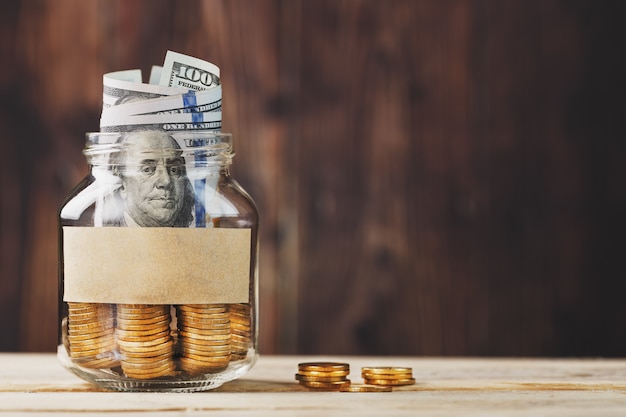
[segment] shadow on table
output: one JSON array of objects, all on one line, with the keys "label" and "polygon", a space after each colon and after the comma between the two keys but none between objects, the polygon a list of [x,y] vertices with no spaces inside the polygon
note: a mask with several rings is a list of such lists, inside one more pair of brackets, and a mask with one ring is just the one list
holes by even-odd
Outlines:
[{"label": "shadow on table", "polygon": [[289,392],[308,391],[305,387],[300,386],[297,382],[282,382],[244,379],[233,380],[212,391],[217,392]]}]

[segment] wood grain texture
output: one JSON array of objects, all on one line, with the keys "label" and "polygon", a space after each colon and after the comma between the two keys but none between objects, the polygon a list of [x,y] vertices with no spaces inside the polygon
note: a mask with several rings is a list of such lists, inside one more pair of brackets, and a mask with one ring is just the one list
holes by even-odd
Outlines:
[{"label": "wood grain texture", "polygon": [[[0,376],[0,412],[18,416],[36,413],[84,415],[133,413],[148,413],[155,416],[204,415],[208,412],[264,416],[278,416],[323,415],[327,416],[370,415],[413,416],[418,412],[436,416],[585,416],[592,415],[621,416],[626,405],[623,372],[626,368],[625,360],[571,360],[468,358],[434,358],[362,356],[262,356],[249,373],[210,392],[165,394],[104,392],[64,370],[52,354],[5,354],[0,354],[0,362],[3,372]],[[294,378],[299,362],[328,361],[348,362],[352,384],[362,384],[360,372],[362,366],[395,366],[412,367],[416,385],[398,387],[387,393],[311,392],[299,385]]]},{"label": "wood grain texture", "polygon": [[619,46],[626,32],[618,20],[625,10],[621,2],[559,1],[501,2],[494,0],[386,0],[266,0],[132,1],[21,0],[6,4],[0,19],[0,65],[0,142],[4,162],[0,166],[0,332],[0,350],[51,351],[56,346],[57,211],[64,196],[87,172],[81,151],[85,132],[98,129],[102,73],[139,67],[146,73],[170,49],[204,58],[221,66],[224,85],[224,129],[234,134],[236,156],[232,174],[256,200],[261,216],[260,303],[260,348],[263,353],[482,355],[623,355],[626,350],[626,328],[618,318],[626,314],[622,235],[626,233],[624,179],[623,60]]}]

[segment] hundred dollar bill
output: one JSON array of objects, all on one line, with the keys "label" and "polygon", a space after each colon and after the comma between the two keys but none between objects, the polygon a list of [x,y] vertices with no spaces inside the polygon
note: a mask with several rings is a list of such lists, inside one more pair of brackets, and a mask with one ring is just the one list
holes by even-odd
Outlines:
[{"label": "hundred dollar bill", "polygon": [[153,84],[158,85],[160,81],[161,76],[163,67],[161,66],[153,65],[151,69],[151,71],[149,79],[149,84]]},{"label": "hundred dollar bill", "polygon": [[212,88],[220,84],[220,72],[219,67],[209,62],[172,51],[167,51],[161,74],[159,85],[164,86],[184,88],[196,90],[200,91]]},{"label": "hundred dollar bill", "polygon": [[166,114],[140,115],[101,117],[100,128],[101,132],[124,132],[142,130],[160,130],[171,131],[194,130],[213,130],[217,131],[221,130],[221,125],[222,115],[220,110],[200,113]]},{"label": "hundred dollar bill", "polygon": [[211,111],[216,111],[221,109],[221,100],[222,94],[221,87],[219,85],[208,90],[196,92],[197,91],[190,91],[186,93],[149,99],[138,101],[133,101],[103,109],[102,118],[107,120],[114,117],[131,115],[154,114],[200,113]]},{"label": "hundred dollar bill", "polygon": [[189,88],[172,87],[142,83],[142,77],[141,70],[137,69],[108,73],[103,76],[103,109],[118,105],[125,102],[151,99],[160,97],[187,93],[191,90]]}]

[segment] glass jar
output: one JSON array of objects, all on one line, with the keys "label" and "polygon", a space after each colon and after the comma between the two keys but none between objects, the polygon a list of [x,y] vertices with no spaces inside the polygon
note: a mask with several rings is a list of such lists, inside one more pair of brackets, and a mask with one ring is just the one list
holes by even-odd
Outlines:
[{"label": "glass jar", "polygon": [[137,131],[126,133],[88,133],[85,153],[90,172],[70,195],[60,210],[59,338],[58,357],[65,367],[79,376],[104,388],[127,391],[196,391],[213,389],[246,373],[257,360],[257,304],[258,214],[253,200],[230,175],[229,169],[233,156],[231,135],[212,131]]}]

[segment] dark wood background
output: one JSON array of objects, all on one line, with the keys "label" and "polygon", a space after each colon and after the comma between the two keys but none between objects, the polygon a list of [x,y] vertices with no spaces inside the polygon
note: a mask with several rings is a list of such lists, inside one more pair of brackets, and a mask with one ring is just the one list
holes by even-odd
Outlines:
[{"label": "dark wood background", "polygon": [[0,351],[54,351],[57,325],[57,211],[64,196],[87,172],[81,152],[84,132],[98,130],[103,72],[160,65],[168,48],[205,59],[221,66],[224,89],[224,130],[234,133],[237,154],[232,173],[255,198],[262,217],[260,280],[261,353],[441,355],[614,356],[626,355],[626,276],[623,263],[626,230],[624,52],[626,1],[380,0],[229,0],[183,1],[166,0],[25,0],[4,2],[0,16],[0,148],[1,162],[0,209]]}]

